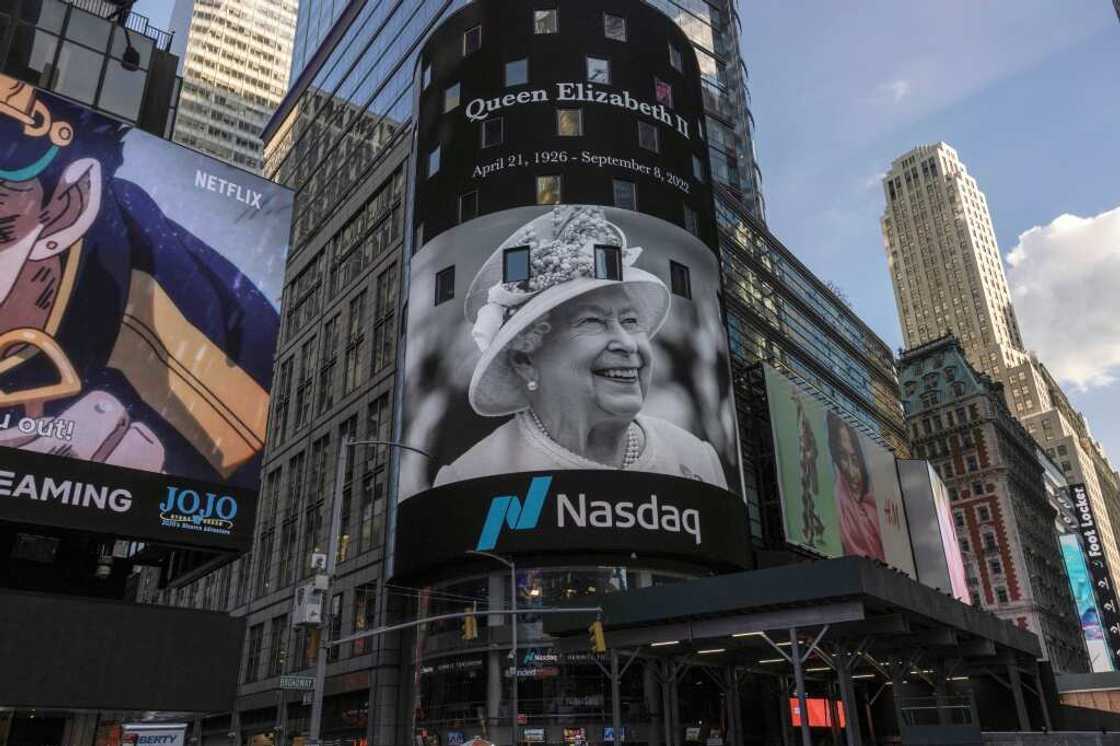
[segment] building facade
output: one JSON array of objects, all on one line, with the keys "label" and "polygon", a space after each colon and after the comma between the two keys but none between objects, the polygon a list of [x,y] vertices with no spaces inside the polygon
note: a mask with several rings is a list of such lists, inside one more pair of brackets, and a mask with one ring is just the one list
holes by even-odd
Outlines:
[{"label": "building facade", "polygon": [[[402,294],[407,292],[407,241],[420,241],[405,227],[410,208],[409,152],[414,139],[417,57],[422,40],[467,2],[376,3],[311,3],[301,12],[291,90],[266,131],[266,173],[298,190],[292,252],[288,259],[269,439],[253,557],[206,576],[168,574],[169,586],[151,594],[172,605],[226,608],[245,618],[247,627],[236,713],[204,722],[204,738],[222,739],[232,729],[247,738],[275,731],[278,675],[309,670],[318,654],[318,635],[289,626],[295,587],[313,573],[312,558],[326,548],[326,523],[342,438],[395,441],[403,428],[396,405],[401,369]],[[765,228],[753,157],[743,68],[737,44],[737,10],[730,2],[652,2],[678,24],[694,46],[701,74],[706,134],[723,267],[734,385],[743,439],[744,494],[753,544],[781,543],[780,535],[768,535],[763,475],[774,468],[759,428],[758,362],[768,361],[812,390],[861,430],[905,455],[905,436],[891,350]],[[475,572],[460,581],[422,590],[391,585],[394,500],[391,448],[356,450],[343,477],[340,565],[327,605],[331,638],[359,631],[395,614],[456,608],[465,597],[504,603],[510,592],[503,573]],[[414,650],[391,636],[348,645],[331,654],[324,737],[396,744],[410,724],[400,716],[412,694]],[[527,569],[517,580],[524,603],[546,603],[601,589],[624,589],[681,579],[684,574],[643,568],[581,566],[546,572]],[[308,713],[291,692],[284,712],[289,734],[305,731]],[[459,631],[440,627],[428,638],[450,650]],[[486,671],[502,665],[487,654]],[[642,39],[641,25],[632,26],[635,41]],[[509,626],[494,619],[497,635]]]},{"label": "building facade", "polygon": [[973,367],[1001,384],[1008,408],[1040,445],[1064,469],[1069,483],[1085,483],[1096,515],[1108,517],[1100,522],[1105,550],[1115,584],[1120,581],[1120,554],[1113,526],[1120,518],[1120,500],[1115,469],[1090,431],[1083,415],[1075,410],[1043,363],[1027,350],[1018,325],[985,196],[952,147],[942,143],[917,147],[896,159],[883,181],[886,206],[882,220],[884,242],[905,344],[910,349],[952,333]]},{"label": "building facade", "polygon": [[184,27],[180,32],[185,41],[182,57],[180,109],[173,136],[175,141],[255,173],[261,172],[263,145],[260,134],[287,91],[297,8],[296,0],[251,0],[235,2],[228,0],[177,0],[172,17]]},{"label": "building facade", "polygon": [[907,423],[916,456],[929,459],[947,485],[973,603],[1038,635],[1046,655],[1057,670],[1086,671],[1089,664],[1057,537],[1056,522],[1060,521],[1057,488],[1047,479],[1032,438],[1008,409],[997,384],[971,366],[961,346],[951,335],[908,350],[899,361]]},{"label": "building facade", "polygon": [[139,55],[137,70],[128,70],[122,65],[121,58],[126,48],[126,31],[108,17],[120,8],[102,0],[74,3],[57,0],[12,0],[0,8],[0,58],[3,74],[53,92],[159,136],[166,137],[175,120],[178,92],[175,70],[179,60],[171,53],[172,35],[149,24],[147,17],[134,13],[130,14],[127,24],[129,42]]}]

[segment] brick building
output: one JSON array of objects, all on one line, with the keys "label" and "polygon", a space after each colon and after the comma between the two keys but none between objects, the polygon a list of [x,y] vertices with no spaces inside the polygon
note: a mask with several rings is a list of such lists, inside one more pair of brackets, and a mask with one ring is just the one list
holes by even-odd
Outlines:
[{"label": "brick building", "polygon": [[971,367],[958,341],[950,335],[910,349],[900,359],[900,379],[907,423],[916,457],[930,460],[948,487],[973,603],[1038,635],[1045,655],[1058,671],[1085,671],[1088,663],[1055,531],[1056,508],[1051,503],[1034,440],[1007,408],[1001,385]]}]

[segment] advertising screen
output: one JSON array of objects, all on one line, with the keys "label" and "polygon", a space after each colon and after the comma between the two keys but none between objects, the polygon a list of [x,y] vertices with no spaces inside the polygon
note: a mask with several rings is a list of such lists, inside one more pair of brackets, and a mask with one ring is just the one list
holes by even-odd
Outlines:
[{"label": "advertising screen", "polygon": [[1103,626],[1091,576],[1078,536],[1074,534],[1064,534],[1059,537],[1064,562],[1078,614],[1086,646],[1089,654],[1092,671],[1099,672],[1115,670]]},{"label": "advertising screen", "polygon": [[1069,493],[1077,523],[1076,528],[1080,537],[1095,595],[1101,623],[1114,667],[1120,660],[1120,609],[1107,560],[1102,545],[1098,527],[1090,496],[1084,484],[1074,484],[1069,486]]},{"label": "advertising screen", "polygon": [[0,75],[0,401],[0,517],[23,522],[102,530],[124,537],[223,549],[248,546],[266,428],[272,364],[279,326],[278,305],[288,244],[292,197],[288,190]]},{"label": "advertising screen", "polygon": [[[510,0],[483,0],[458,11],[430,36],[419,58],[414,228],[406,329],[402,440],[428,456],[401,454],[397,568],[403,572],[452,560],[467,551],[657,554],[739,566],[746,558],[745,522],[728,350],[719,297],[720,275],[706,147],[698,131],[703,115],[699,70],[689,41],[672,21],[642,2],[621,2],[616,9],[631,30],[622,53],[601,70],[587,45],[603,37],[603,10],[591,5],[566,5],[563,23],[547,34],[535,33],[533,7]],[[464,57],[461,45],[482,27],[487,41]]]},{"label": "advertising screen", "polygon": [[907,521],[894,456],[768,365],[765,369],[767,392],[787,541],[828,557],[859,555],[880,560],[916,577]]},{"label": "advertising screen", "polygon": [[[833,727],[833,718],[829,700],[822,698],[807,698],[806,705],[808,711],[810,727]],[[802,722],[801,718],[799,698],[791,697],[789,703],[792,727],[800,727]],[[842,702],[834,699],[831,703],[837,713],[836,719],[838,727],[842,728],[846,727],[845,710]]]},{"label": "advertising screen", "polygon": [[952,595],[959,600],[968,603],[970,599],[965,571],[950,507],[949,494],[940,477],[926,460],[899,460],[897,463],[911,537],[918,582]]}]

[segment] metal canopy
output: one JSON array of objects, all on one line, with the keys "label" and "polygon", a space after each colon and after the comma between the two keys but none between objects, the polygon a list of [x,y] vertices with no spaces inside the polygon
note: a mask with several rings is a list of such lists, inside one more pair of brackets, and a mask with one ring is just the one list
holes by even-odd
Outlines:
[{"label": "metal canopy", "polygon": [[[681,647],[671,651],[656,643],[678,642],[711,649],[713,639],[725,638],[727,650],[769,645],[748,633],[798,628],[808,631],[828,624],[830,641],[874,637],[878,648],[885,645],[903,650],[916,644],[924,648],[942,648],[946,656],[965,657],[1002,653],[1034,660],[1042,655],[1036,636],[983,610],[965,604],[880,563],[862,557],[844,557],[602,595],[596,604],[602,607],[609,645],[621,647],[652,646],[649,653],[681,654]],[[558,614],[544,620],[544,630],[564,644],[564,638],[576,638],[582,647],[590,619],[582,614]]]}]

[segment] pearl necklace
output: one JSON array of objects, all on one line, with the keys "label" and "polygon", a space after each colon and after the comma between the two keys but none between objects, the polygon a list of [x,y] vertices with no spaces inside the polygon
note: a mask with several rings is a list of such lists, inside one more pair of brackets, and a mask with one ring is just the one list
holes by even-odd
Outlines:
[{"label": "pearl necklace", "polygon": [[[640,455],[640,440],[638,432],[638,426],[633,422],[628,425],[627,432],[627,440],[621,469],[627,469],[637,461]],[[530,408],[527,413],[537,429],[549,440],[556,443],[536,412]]]}]

